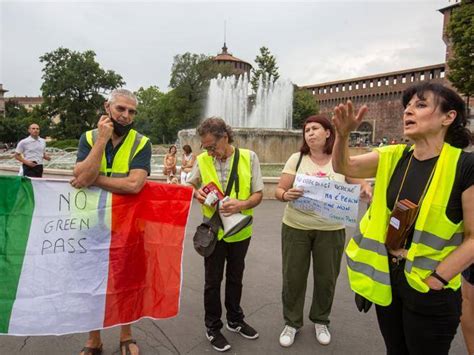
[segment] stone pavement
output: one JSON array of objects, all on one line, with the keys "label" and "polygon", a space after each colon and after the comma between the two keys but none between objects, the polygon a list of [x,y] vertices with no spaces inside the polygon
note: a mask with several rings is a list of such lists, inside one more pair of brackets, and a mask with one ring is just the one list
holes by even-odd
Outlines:
[{"label": "stone pavement", "polygon": [[[254,237],[252,239],[247,257],[242,304],[248,322],[259,331],[260,337],[256,340],[247,340],[237,334],[222,330],[233,347],[226,354],[385,354],[385,348],[376,323],[374,308],[367,314],[361,314],[356,310],[351,292],[348,285],[344,259],[337,287],[331,318],[332,343],[326,347],[318,344],[315,338],[314,328],[308,319],[309,305],[312,292],[312,277],[309,278],[305,311],[305,324],[292,347],[283,349],[279,344],[278,339],[283,326],[281,300],[281,269],[280,230],[284,204],[277,201],[266,200],[255,211]],[[192,235],[201,218],[198,203],[193,203],[188,227],[183,259],[183,283],[180,314],[172,319],[154,321],[146,319],[134,324],[134,335],[140,346],[142,354],[217,354],[205,338],[203,320],[203,260],[194,250],[192,244]],[[86,334],[61,336],[27,337],[0,336],[0,355],[21,354],[78,354],[86,338]],[[104,354],[118,354],[118,328],[103,331]],[[462,336],[459,329],[451,348],[451,354],[466,354]],[[348,236],[352,234],[354,230],[348,230]]]}]

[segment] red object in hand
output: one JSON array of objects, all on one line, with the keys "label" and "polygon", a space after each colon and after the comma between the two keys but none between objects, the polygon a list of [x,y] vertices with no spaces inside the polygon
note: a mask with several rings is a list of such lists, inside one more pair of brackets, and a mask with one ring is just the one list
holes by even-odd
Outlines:
[{"label": "red object in hand", "polygon": [[201,189],[207,194],[208,194],[212,192],[215,192],[219,199],[220,200],[222,200],[224,198],[224,194],[222,193],[218,187],[214,182],[210,182],[210,183],[206,185]]}]

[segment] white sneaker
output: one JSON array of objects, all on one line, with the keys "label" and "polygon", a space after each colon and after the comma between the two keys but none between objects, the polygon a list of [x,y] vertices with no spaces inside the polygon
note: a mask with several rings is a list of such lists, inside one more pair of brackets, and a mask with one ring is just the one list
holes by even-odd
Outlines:
[{"label": "white sneaker", "polygon": [[320,324],[315,323],[315,329],[316,337],[319,343],[323,345],[328,345],[331,341],[331,335],[326,325]]},{"label": "white sneaker", "polygon": [[290,347],[294,342],[295,336],[299,329],[294,328],[290,326],[286,325],[280,335],[279,341],[281,346],[286,347]]}]

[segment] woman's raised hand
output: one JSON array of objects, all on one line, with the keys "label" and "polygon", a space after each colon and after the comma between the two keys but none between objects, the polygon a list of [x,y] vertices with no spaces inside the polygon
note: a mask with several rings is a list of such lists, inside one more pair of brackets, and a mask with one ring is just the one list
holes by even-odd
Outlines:
[{"label": "woman's raised hand", "polygon": [[343,136],[348,136],[350,132],[355,130],[360,124],[368,109],[366,105],[363,105],[355,115],[354,111],[354,107],[351,101],[349,99],[346,104],[340,104],[334,108],[334,114],[332,119],[335,126],[336,131],[338,135]]}]

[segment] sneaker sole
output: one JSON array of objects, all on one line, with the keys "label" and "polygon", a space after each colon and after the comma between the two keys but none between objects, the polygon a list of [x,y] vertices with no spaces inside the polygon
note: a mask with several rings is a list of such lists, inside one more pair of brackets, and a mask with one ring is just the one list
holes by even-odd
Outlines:
[{"label": "sneaker sole", "polygon": [[244,334],[238,330],[232,328],[227,324],[226,323],[226,328],[230,331],[234,333],[237,333],[244,337],[244,338],[252,340],[255,339],[257,339],[259,336],[258,332],[257,334],[253,336],[249,336]]},{"label": "sneaker sole", "polygon": [[327,343],[319,341],[319,339],[317,339],[318,343],[325,346],[330,344],[331,342],[332,341],[327,342]]},{"label": "sneaker sole", "polygon": [[[214,349],[219,352],[224,352],[229,350],[230,348],[231,350],[231,346],[229,343],[226,347],[222,348],[219,348],[215,346],[211,343],[211,344],[213,348]],[[206,335],[205,333],[207,339],[209,340],[207,341],[211,341],[210,337],[208,335],[206,331]]]}]

